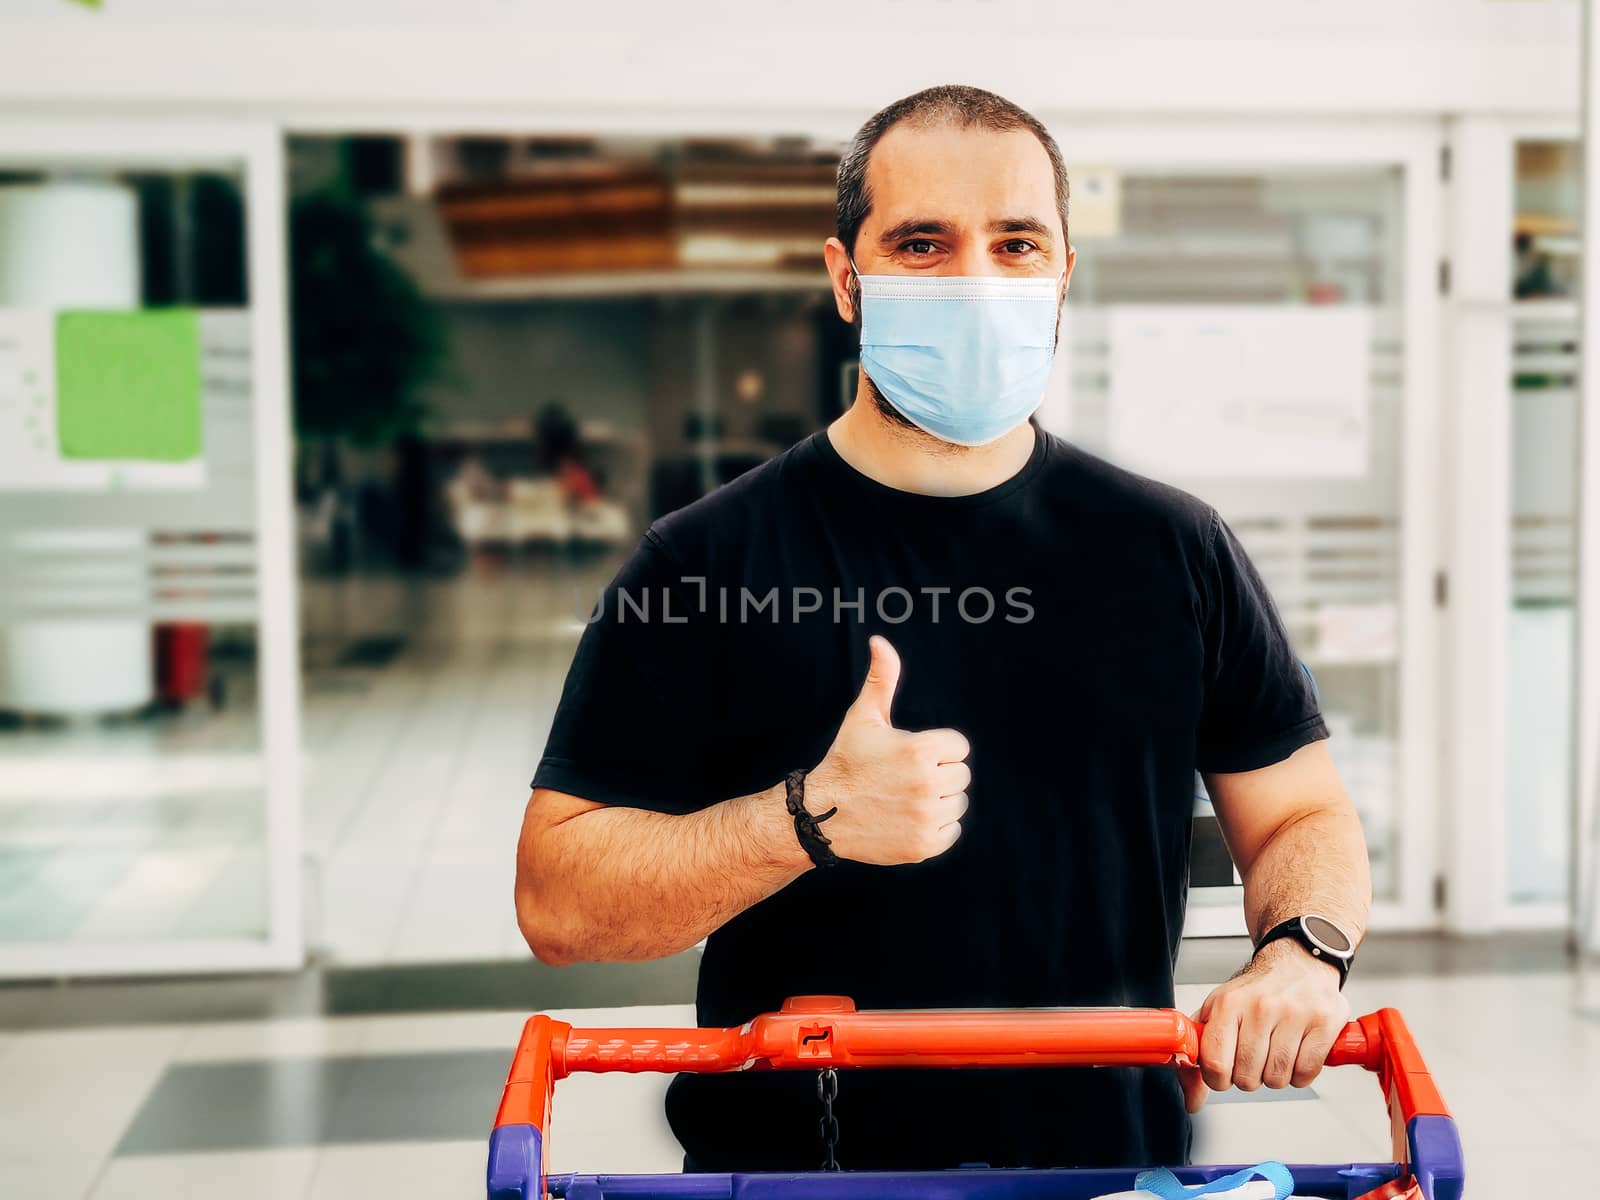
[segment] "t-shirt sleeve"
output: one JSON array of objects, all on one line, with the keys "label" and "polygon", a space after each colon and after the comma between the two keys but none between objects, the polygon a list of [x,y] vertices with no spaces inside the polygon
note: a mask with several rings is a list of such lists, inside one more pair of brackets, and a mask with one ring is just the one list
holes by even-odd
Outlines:
[{"label": "t-shirt sleeve", "polygon": [[709,711],[710,626],[695,579],[685,574],[652,529],[590,610],[532,784],[597,802],[674,813],[689,812],[726,797],[691,795],[681,781],[702,773],[683,770],[685,764],[704,760],[702,743],[712,722]]},{"label": "t-shirt sleeve", "polygon": [[1203,636],[1205,645],[1206,687],[1197,740],[1197,766],[1202,772],[1229,773],[1253,770],[1279,762],[1304,745],[1329,736],[1311,677],[1291,646],[1283,621],[1262,579],[1232,530],[1213,510],[1204,582]]}]

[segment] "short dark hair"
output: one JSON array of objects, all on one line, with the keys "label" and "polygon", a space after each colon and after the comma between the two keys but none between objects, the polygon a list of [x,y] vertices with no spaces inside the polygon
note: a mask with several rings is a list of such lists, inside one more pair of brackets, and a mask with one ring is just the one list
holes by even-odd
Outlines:
[{"label": "short dark hair", "polygon": [[995,93],[964,85],[939,85],[897,100],[870,117],[857,133],[838,164],[836,204],[836,235],[852,256],[856,237],[871,210],[872,200],[866,177],[869,158],[874,147],[891,128],[905,121],[923,128],[945,122],[961,128],[978,128],[999,131],[1027,129],[1039,140],[1050,160],[1055,181],[1056,199],[1064,236],[1068,226],[1069,184],[1067,171],[1057,143],[1037,117]]}]

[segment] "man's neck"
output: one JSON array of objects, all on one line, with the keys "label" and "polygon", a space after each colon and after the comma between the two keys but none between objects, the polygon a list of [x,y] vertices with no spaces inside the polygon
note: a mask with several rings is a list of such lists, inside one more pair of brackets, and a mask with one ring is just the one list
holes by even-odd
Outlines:
[{"label": "man's neck", "polygon": [[975,494],[1001,484],[1022,469],[1032,453],[1037,436],[1031,422],[1025,422],[992,443],[977,447],[955,446],[917,429],[894,424],[877,411],[871,397],[861,390],[850,408],[828,427],[827,434],[834,449],[851,467],[877,482],[901,491],[932,496],[957,496]]}]

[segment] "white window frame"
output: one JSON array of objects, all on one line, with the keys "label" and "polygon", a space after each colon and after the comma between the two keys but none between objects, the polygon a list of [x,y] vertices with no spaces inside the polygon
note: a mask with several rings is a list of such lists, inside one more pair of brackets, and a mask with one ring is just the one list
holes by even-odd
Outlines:
[{"label": "white window frame", "polygon": [[268,906],[265,938],[170,939],[91,942],[0,943],[0,978],[77,976],[289,969],[305,961],[301,906],[301,762],[297,568],[292,540],[291,451],[288,371],[286,205],[282,130],[264,121],[133,119],[108,114],[103,117],[0,116],[0,164],[26,169],[87,163],[167,169],[224,165],[243,171],[252,363],[258,611],[258,659],[261,744],[258,766],[264,796]]},{"label": "white window frame", "polygon": [[1574,802],[1573,829],[1575,867],[1571,898],[1572,946],[1587,964],[1600,949],[1600,485],[1600,371],[1595,365],[1600,349],[1600,255],[1592,250],[1600,233],[1600,107],[1600,21],[1592,4],[1585,7],[1581,130],[1586,142],[1581,227],[1585,243],[1580,290],[1579,334],[1580,344],[1578,571],[1576,638],[1573,691],[1575,696],[1574,775],[1577,789]]}]

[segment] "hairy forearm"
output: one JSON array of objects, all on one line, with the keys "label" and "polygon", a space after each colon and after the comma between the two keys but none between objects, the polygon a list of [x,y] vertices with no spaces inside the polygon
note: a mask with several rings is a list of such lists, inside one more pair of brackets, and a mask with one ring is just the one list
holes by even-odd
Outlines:
[{"label": "hairy forearm", "polygon": [[1371,903],[1371,881],[1367,851],[1359,819],[1349,802],[1343,800],[1302,814],[1284,824],[1264,844],[1244,874],[1246,918],[1253,940],[1283,921],[1307,913],[1320,914],[1335,922],[1358,943],[1366,929]]},{"label": "hairy forearm", "polygon": [[785,810],[782,784],[773,789],[720,803],[688,815],[669,815],[617,806],[594,808],[551,825],[525,830],[518,857],[517,906],[520,927],[538,958],[557,965],[580,961],[642,961],[686,950],[743,910],[775,893],[811,868]]}]

